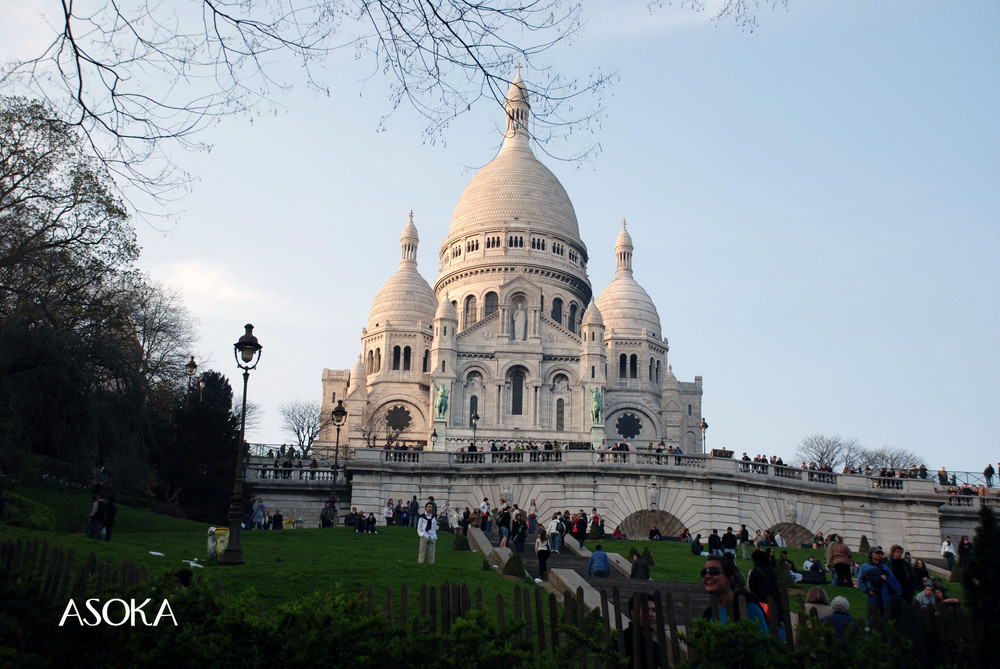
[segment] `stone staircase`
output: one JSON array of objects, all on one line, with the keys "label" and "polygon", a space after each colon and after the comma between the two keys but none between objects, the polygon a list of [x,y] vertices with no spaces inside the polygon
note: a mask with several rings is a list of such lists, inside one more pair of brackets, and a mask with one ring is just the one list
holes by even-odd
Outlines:
[{"label": "stone staircase", "polygon": [[[567,591],[575,595],[577,587],[584,587],[584,593],[588,608],[599,607],[602,593],[606,595],[609,604],[614,605],[613,591],[617,587],[623,620],[627,620],[629,598],[636,592],[672,594],[674,601],[674,615],[679,626],[685,626],[684,595],[689,596],[691,617],[697,618],[709,604],[709,599],[700,583],[681,583],[651,580],[641,581],[629,579],[630,565],[626,559],[614,553],[609,553],[612,563],[612,574],[607,577],[586,577],[586,570],[591,552],[589,548],[579,549],[578,542],[571,538],[562,547],[560,553],[552,553],[547,561],[547,575],[543,587],[560,594]],[[511,546],[500,549],[500,536],[496,531],[486,534],[475,528],[475,533],[481,536],[489,545],[476,547],[484,553],[491,552],[501,568],[515,549]],[[519,553],[528,576],[536,580],[539,575],[539,567],[533,539],[525,542],[524,551]],[[589,547],[594,546],[599,542],[589,541]],[[476,544],[470,531],[470,543]],[[605,545],[614,540],[604,540]]]}]

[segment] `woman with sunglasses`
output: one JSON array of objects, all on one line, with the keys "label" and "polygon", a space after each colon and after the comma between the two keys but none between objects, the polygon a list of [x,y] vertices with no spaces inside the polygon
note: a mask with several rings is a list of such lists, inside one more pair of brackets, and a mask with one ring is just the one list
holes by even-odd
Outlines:
[{"label": "woman with sunglasses", "polygon": [[709,556],[700,572],[706,593],[718,600],[718,617],[714,619],[711,605],[706,609],[703,615],[705,619],[718,621],[727,624],[729,620],[728,607],[734,620],[740,620],[740,600],[745,601],[748,620],[755,621],[763,632],[768,633],[767,618],[757,598],[745,591],[743,581],[733,560],[726,556]]}]

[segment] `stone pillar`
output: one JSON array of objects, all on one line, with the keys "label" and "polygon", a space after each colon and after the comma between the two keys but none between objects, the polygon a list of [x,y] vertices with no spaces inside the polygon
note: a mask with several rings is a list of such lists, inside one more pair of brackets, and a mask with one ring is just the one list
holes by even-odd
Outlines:
[{"label": "stone pillar", "polygon": [[602,450],[606,447],[603,443],[605,438],[603,421],[599,424],[593,425],[591,430],[592,444],[594,450],[598,451]]},{"label": "stone pillar", "polygon": [[432,451],[447,451],[447,433],[448,431],[447,420],[442,418],[434,418],[433,430],[437,432],[437,438],[436,442],[432,444]]}]

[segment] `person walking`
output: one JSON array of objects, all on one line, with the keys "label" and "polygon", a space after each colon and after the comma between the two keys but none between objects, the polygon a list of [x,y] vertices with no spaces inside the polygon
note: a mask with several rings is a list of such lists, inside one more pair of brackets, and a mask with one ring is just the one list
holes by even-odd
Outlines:
[{"label": "person walking", "polygon": [[427,562],[431,564],[435,564],[437,533],[437,520],[432,511],[433,508],[431,503],[426,503],[424,513],[419,516],[416,521],[417,532],[420,538],[419,542],[418,557],[418,564],[424,563],[426,554]]},{"label": "person walking", "polygon": [[535,548],[539,566],[539,580],[544,580],[547,569],[547,560],[551,553],[551,551],[548,540],[548,535],[544,529],[539,528],[536,535]]},{"label": "person walking", "polygon": [[262,498],[258,497],[255,503],[251,517],[251,530],[262,530],[266,512],[266,508]]}]

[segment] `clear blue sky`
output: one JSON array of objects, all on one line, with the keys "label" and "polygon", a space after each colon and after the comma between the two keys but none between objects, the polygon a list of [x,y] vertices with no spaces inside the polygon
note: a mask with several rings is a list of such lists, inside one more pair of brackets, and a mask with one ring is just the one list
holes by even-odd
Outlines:
[{"label": "clear blue sky", "polygon": [[[1000,280],[1000,4],[990,0],[955,3],[790,0],[788,10],[761,10],[757,34],[710,22],[711,14],[676,7],[648,10],[642,2],[586,3],[590,22],[576,42],[553,53],[554,65],[570,74],[584,74],[596,65],[621,71],[598,133],[572,139],[569,149],[597,140],[604,151],[582,165],[543,158],[566,188],[576,208],[596,295],[613,278],[615,237],[625,217],[635,245],[634,275],[656,302],[677,378],[704,377],[708,446],[791,457],[801,437],[816,433],[855,437],[865,445],[903,447],[922,455],[929,467],[977,471],[1000,460],[1000,375],[998,291]],[[498,149],[501,110],[484,102],[453,124],[440,143],[424,144],[418,115],[402,108],[379,133],[378,118],[389,109],[379,80],[364,82],[351,58],[330,63],[334,96],[320,97],[303,90],[278,98],[284,110],[252,120],[233,117],[204,134],[212,152],[175,156],[199,180],[165,235],[141,224],[142,268],[184,292],[186,305],[200,321],[199,362],[240,381],[230,350],[250,321],[264,348],[259,368],[251,375],[250,396],[265,412],[250,441],[293,441],[280,427],[279,403],[296,399],[320,400],[322,368],[351,368],[361,350],[360,335],[376,292],[399,265],[399,234],[411,209],[420,234],[419,267],[432,285],[438,269],[437,252],[463,187]]]}]

